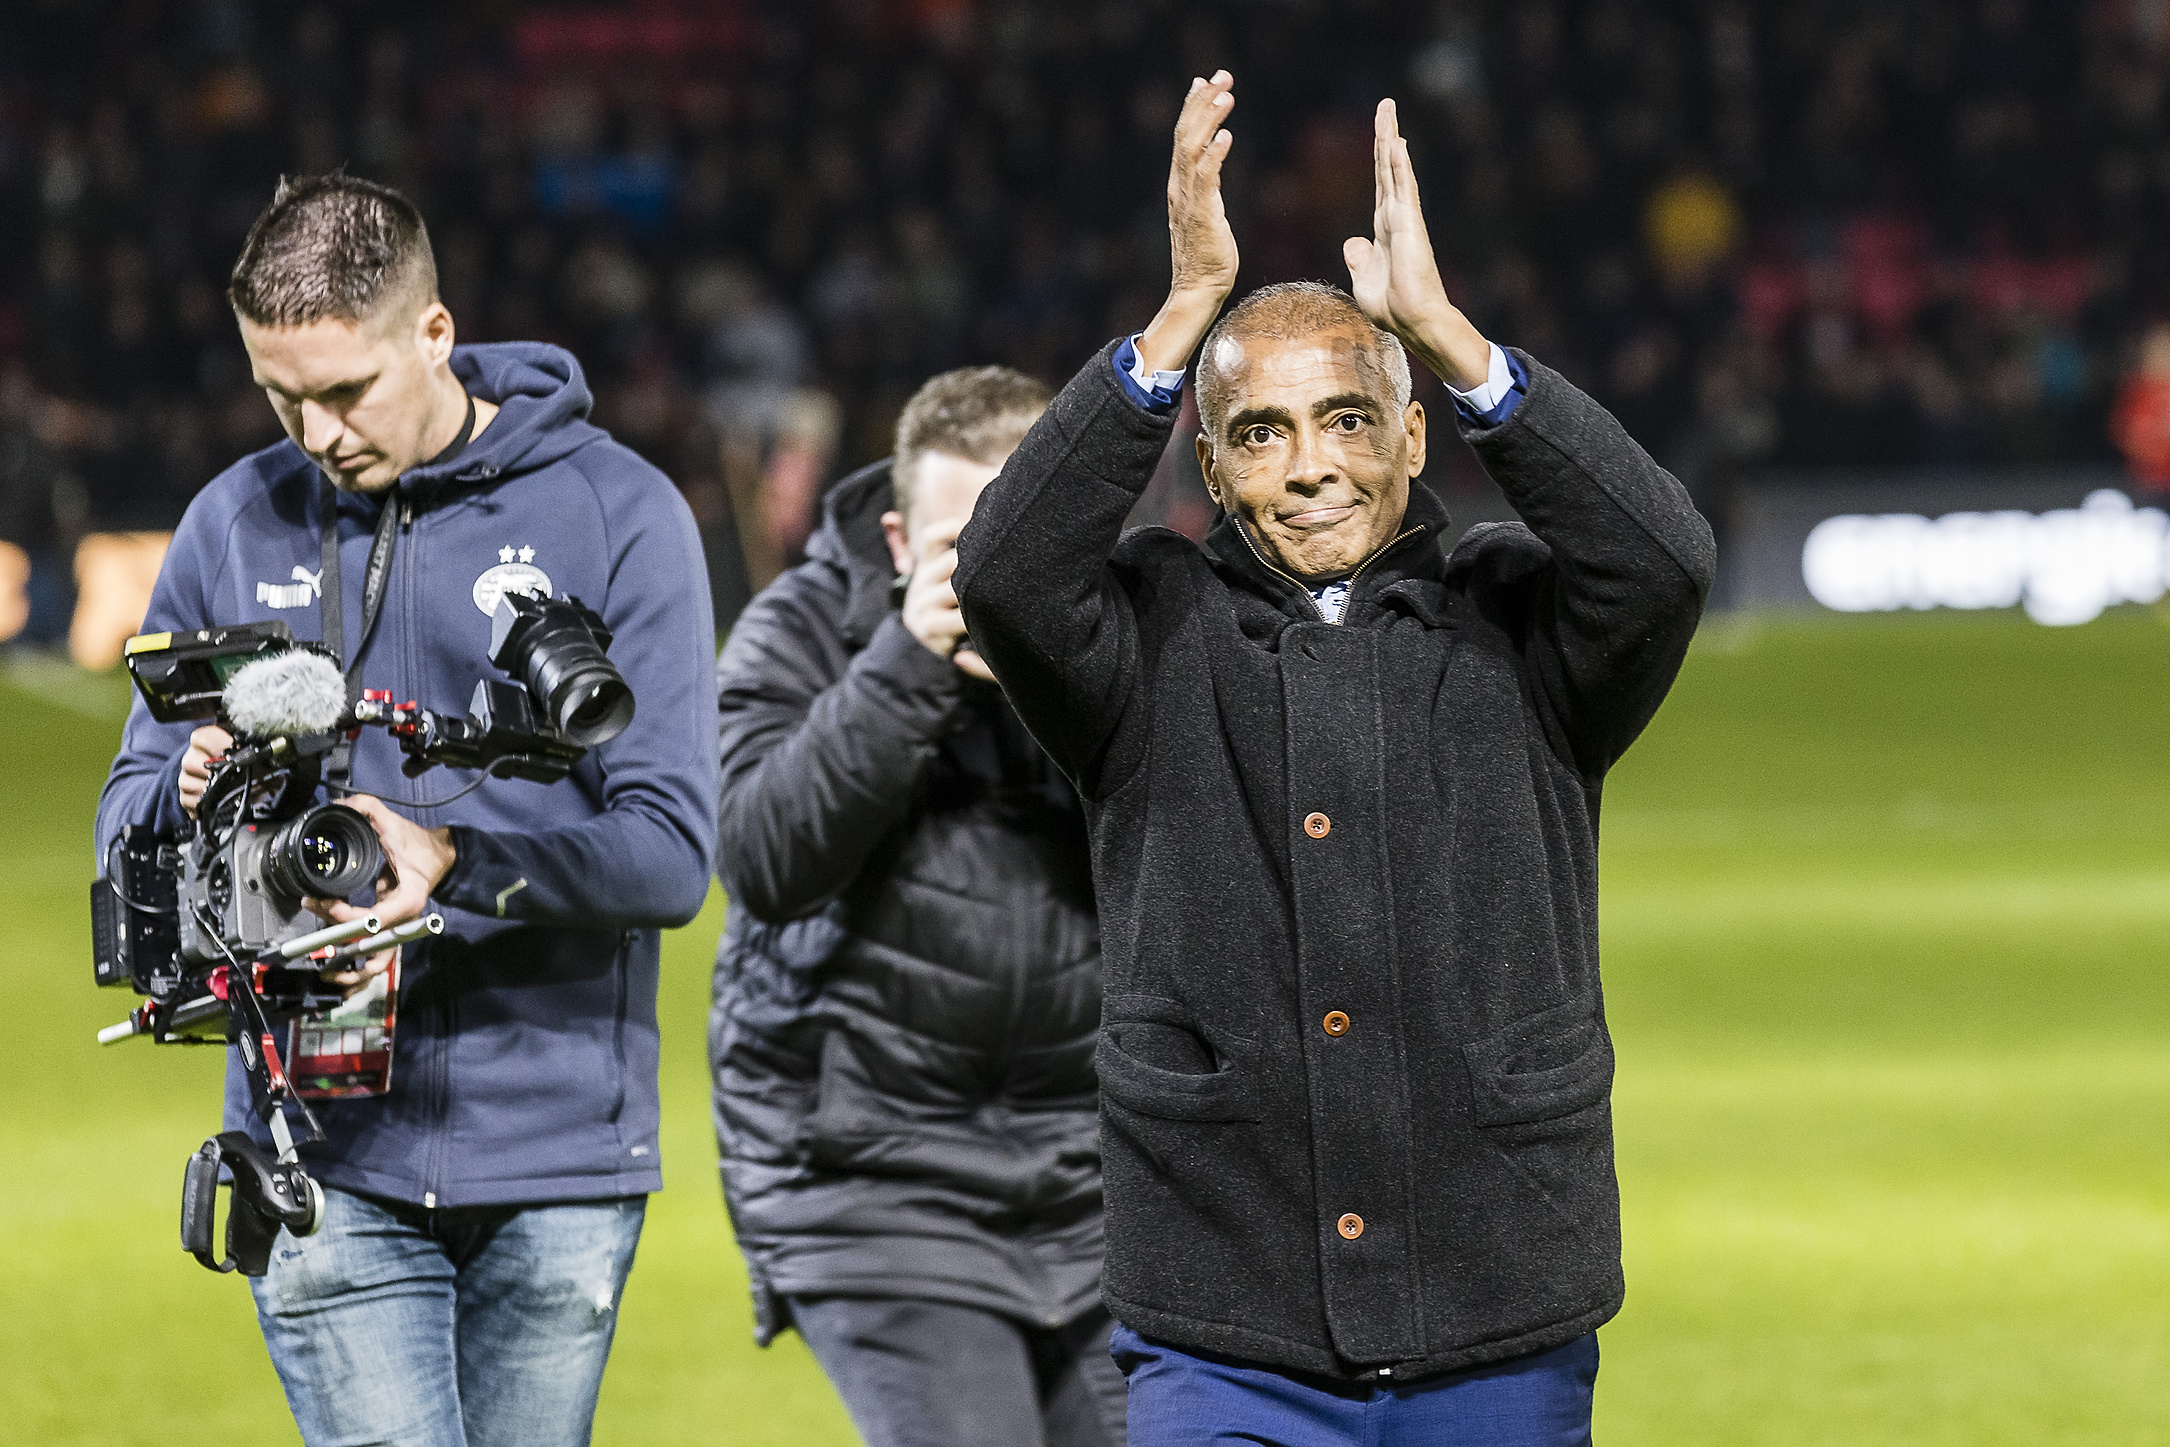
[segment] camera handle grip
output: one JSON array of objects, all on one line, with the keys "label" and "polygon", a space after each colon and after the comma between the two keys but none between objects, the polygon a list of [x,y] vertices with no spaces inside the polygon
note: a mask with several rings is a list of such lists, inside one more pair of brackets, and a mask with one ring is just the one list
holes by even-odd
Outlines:
[{"label": "camera handle grip", "polygon": [[221,1273],[233,1270],[232,1260],[221,1262],[213,1257],[214,1227],[219,1170],[218,1147],[215,1141],[207,1141],[200,1151],[190,1156],[185,1167],[180,1228],[182,1246],[207,1268]]},{"label": "camera handle grip", "polygon": [[[261,1277],[268,1269],[270,1250],[282,1225],[294,1236],[311,1235],[322,1221],[323,1203],[322,1188],[293,1161],[271,1162],[244,1132],[225,1132],[206,1141],[185,1168],[181,1220],[182,1246],[208,1269],[222,1273],[239,1270],[244,1276]],[[214,1218],[221,1166],[231,1172],[233,1196],[229,1204],[224,1256],[213,1256]]]}]

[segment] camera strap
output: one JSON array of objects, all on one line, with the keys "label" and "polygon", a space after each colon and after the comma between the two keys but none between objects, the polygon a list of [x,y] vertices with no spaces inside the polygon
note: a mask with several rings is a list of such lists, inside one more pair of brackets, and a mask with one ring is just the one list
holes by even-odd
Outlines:
[{"label": "camera strap", "polygon": [[[343,584],[339,558],[337,489],[327,480],[324,485],[319,584],[320,619],[324,642],[344,664],[348,710],[361,700],[361,661],[380,615],[399,526],[412,518],[412,497],[397,483],[385,499],[378,518],[364,575],[362,623],[352,660],[344,657]],[[327,755],[323,776],[334,788],[345,789],[351,773],[351,745],[343,737]],[[474,397],[467,393],[465,419],[459,432],[447,447],[422,466],[431,468],[455,458],[471,440],[477,415]]]}]

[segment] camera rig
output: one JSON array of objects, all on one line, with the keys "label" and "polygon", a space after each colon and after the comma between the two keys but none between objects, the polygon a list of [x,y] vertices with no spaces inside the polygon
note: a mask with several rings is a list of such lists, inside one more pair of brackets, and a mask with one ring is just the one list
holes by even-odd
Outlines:
[{"label": "camera rig", "polygon": [[[112,843],[92,892],[94,975],[99,986],[129,986],[145,999],[125,1020],[97,1033],[101,1045],[141,1035],[161,1044],[231,1045],[249,1081],[252,1104],[278,1150],[270,1159],[244,1131],[221,1132],[190,1157],[183,1185],[182,1244],[209,1269],[263,1275],[279,1228],[307,1236],[321,1220],[322,1191],[300,1166],[288,1109],[300,1117],[303,1144],[325,1138],[307,1099],[379,1094],[389,1083],[396,976],[376,975],[353,999],[324,977],[444,930],[437,913],[388,927],[375,913],[323,926],[306,902],[344,898],[377,879],[386,861],[368,818],[339,802],[321,802],[326,763],[372,726],[397,740],[409,778],[439,765],[481,771],[470,785],[425,807],[445,804],[493,777],[554,782],[631,722],[634,697],[605,654],[612,634],[577,598],[541,599],[508,592],[494,614],[489,660],[512,678],[480,680],[467,717],[446,716],[372,689],[349,701],[346,676],[329,654],[276,621],[131,638],[124,659],[152,717],[162,723],[218,720],[234,743],[213,765],[194,820],[174,839],[131,824]],[[216,1198],[222,1172],[232,1181],[223,1255],[214,1253]]]}]

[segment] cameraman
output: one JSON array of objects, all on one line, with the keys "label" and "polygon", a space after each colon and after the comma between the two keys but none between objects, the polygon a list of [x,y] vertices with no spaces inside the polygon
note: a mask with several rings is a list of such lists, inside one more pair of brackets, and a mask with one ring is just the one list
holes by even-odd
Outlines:
[{"label": "cameraman", "polygon": [[[395,740],[367,729],[352,746],[353,805],[374,822],[389,865],[372,910],[391,925],[438,907],[448,927],[403,961],[391,1089],[382,1098],[317,1102],[327,1139],[300,1154],[325,1191],[324,1223],[308,1238],[278,1237],[267,1276],[252,1282],[263,1334],[307,1443],[584,1444],[658,1159],[656,995],[660,930],[688,922],[703,903],[713,844],[715,702],[703,686],[714,650],[706,573],[691,513],[667,478],[585,420],[592,400],[573,357],[538,343],[456,347],[420,212],[399,192],[339,174],[286,181],[248,234],[228,291],[255,374],[291,439],[242,460],[205,487],[182,520],[148,610],[147,631],[284,619],[308,637],[327,624],[355,683],[456,712],[486,676],[492,612],[504,591],[577,595],[613,629],[612,657],[639,701],[633,723],[555,786],[494,779],[436,809],[467,777],[403,778]],[[202,796],[209,766],[231,742],[221,729],[156,724],[138,699],[97,813],[101,849],[131,822],[173,836]],[[228,1062],[225,1120],[267,1142],[237,1063]],[[359,912],[327,901],[328,918]]]}]

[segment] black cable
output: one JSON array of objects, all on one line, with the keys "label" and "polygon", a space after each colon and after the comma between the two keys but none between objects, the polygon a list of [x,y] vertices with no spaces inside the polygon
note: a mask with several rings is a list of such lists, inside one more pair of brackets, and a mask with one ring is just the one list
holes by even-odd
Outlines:
[{"label": "black cable", "polygon": [[[250,794],[250,781],[244,777],[242,784],[231,793],[218,801],[208,819],[202,823],[208,852],[214,854],[223,849],[231,839],[233,831],[238,829],[247,810]],[[219,816],[229,802],[234,805],[234,818],[220,831]]]},{"label": "black cable", "polygon": [[225,958],[229,966],[239,972],[244,968],[220,934],[217,919],[208,906],[199,905],[193,910],[199,928]]},{"label": "black cable", "polygon": [[[263,1070],[266,1075],[266,1096],[271,1112],[258,1109],[259,1118],[269,1124],[270,1114],[283,1111],[290,1102],[298,1112],[306,1128],[305,1139],[314,1143],[325,1139],[321,1126],[308,1104],[289,1083],[284,1097],[273,1096],[268,1089],[268,1075],[263,1056],[258,1055],[259,1064],[251,1075]],[[228,984],[228,990],[247,990],[254,997],[257,991],[250,973],[217,932],[216,921],[207,908],[199,906],[195,913],[200,926],[225,958],[234,973]],[[251,1004],[265,1025],[272,1023],[257,1001]],[[229,1024],[231,1029],[234,1008],[229,1005]],[[238,1045],[241,1041],[230,1038],[226,1043]]]},{"label": "black cable", "polygon": [[[406,799],[393,799],[391,802],[418,809],[433,809],[443,807],[467,796],[489,781],[508,777],[497,772],[500,765],[517,763],[518,759],[507,757],[494,761],[474,780],[447,796],[432,800]],[[366,792],[362,790],[346,789],[341,797]]]},{"label": "black cable", "polygon": [[509,758],[493,761],[479,777],[444,798],[426,801],[410,801],[411,807],[429,809],[443,807],[467,796],[492,779],[502,779],[510,776],[497,773],[500,764],[514,763],[518,761]]},{"label": "black cable", "polygon": [[130,897],[121,889],[112,866],[113,851],[123,842],[117,835],[107,846],[105,858],[105,873],[107,885],[116,899],[129,908],[138,912],[155,916],[172,916],[177,918],[180,912],[178,902],[172,908],[147,905]]}]

